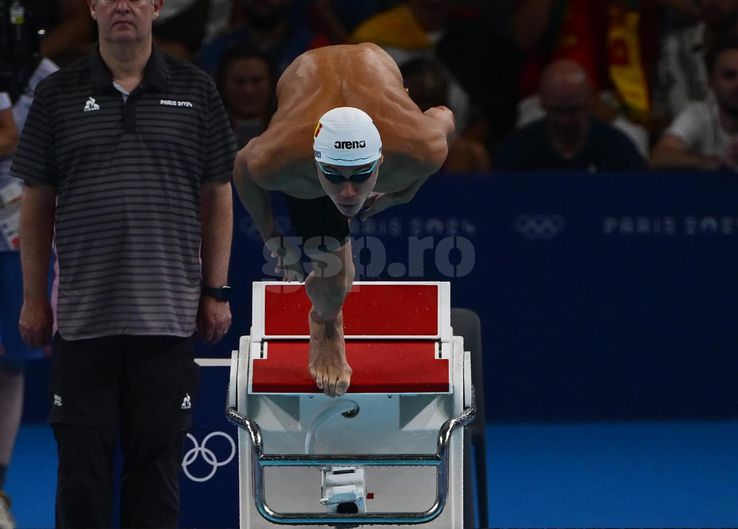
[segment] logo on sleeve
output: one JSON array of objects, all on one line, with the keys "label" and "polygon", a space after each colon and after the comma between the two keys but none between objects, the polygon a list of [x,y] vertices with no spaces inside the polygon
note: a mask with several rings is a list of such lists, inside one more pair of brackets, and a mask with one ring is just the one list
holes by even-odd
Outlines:
[{"label": "logo on sleeve", "polygon": [[95,98],[91,97],[89,97],[84,107],[83,111],[86,112],[95,111],[100,110],[100,107],[96,102]]}]

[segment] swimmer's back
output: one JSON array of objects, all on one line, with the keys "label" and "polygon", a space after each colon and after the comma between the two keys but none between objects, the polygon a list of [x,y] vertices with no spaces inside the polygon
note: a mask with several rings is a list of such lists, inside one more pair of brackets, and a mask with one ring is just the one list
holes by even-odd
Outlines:
[{"label": "swimmer's back", "polygon": [[382,137],[384,156],[398,149],[411,149],[410,143],[416,138],[422,114],[406,93],[399,68],[389,55],[374,44],[364,43],[357,45],[338,45],[311,50],[298,57],[282,74],[277,87],[278,107],[267,130],[252,147],[267,171],[279,170],[279,166],[295,163],[313,163],[312,141],[315,128],[321,116],[330,109],[342,106],[352,106],[362,109],[372,117]]},{"label": "swimmer's back", "polygon": [[278,108],[288,114],[298,109],[308,112],[303,118],[316,124],[322,113],[339,106],[354,106],[365,111],[376,121],[396,104],[403,108],[409,99],[403,87],[402,77],[398,67],[389,55],[378,46],[370,43],[331,46],[309,51],[301,55],[286,69],[277,86]]}]

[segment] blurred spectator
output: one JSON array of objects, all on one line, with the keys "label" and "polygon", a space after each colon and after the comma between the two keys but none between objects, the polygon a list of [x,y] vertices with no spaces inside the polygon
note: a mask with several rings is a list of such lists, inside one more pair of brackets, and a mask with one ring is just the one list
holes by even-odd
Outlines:
[{"label": "blurred spectator", "polygon": [[584,170],[591,172],[610,170],[635,170],[643,168],[644,162],[632,142],[622,133],[607,123],[591,116],[591,110],[594,96],[592,87],[586,71],[574,60],[556,60],[545,69],[541,80],[540,97],[547,116],[527,126],[512,135],[499,151],[495,164],[496,169],[507,171],[546,170]]},{"label": "blurred spectator", "polygon": [[[22,300],[21,270],[19,249],[20,243],[19,233],[20,205],[23,188],[21,181],[10,175],[11,159],[19,140],[19,131],[23,128],[36,86],[44,78],[58,68],[50,61],[44,58],[36,67],[35,50],[22,45],[25,39],[17,35],[11,42],[24,48],[19,58],[25,57],[30,63],[19,72],[12,72],[15,61],[10,61],[3,66],[11,68],[11,75],[0,78],[0,529],[11,529],[15,527],[10,510],[10,500],[3,490],[4,483],[20,423],[23,404],[24,372],[25,360],[42,357],[43,352],[39,349],[30,349],[23,344],[18,328],[18,322]],[[14,105],[8,90],[10,85],[14,86],[15,96]],[[27,67],[31,74],[25,73]]]},{"label": "blurred spectator", "polygon": [[264,54],[252,48],[237,46],[226,51],[221,58],[216,69],[215,79],[237,139],[238,148],[245,146],[250,139],[259,135],[266,129],[275,107],[275,76],[271,65]]},{"label": "blurred spectator", "polygon": [[723,168],[738,170],[738,37],[732,37],[717,41],[708,51],[705,58],[710,87],[714,96],[706,101],[691,102],[676,118],[656,145],[651,158],[651,167],[661,169],[679,169],[712,170]]},{"label": "blurred spectator", "polygon": [[209,7],[208,22],[206,28],[206,32],[203,40],[208,41],[227,29],[231,25],[233,13],[233,0],[209,0]]},{"label": "blurred spectator", "polygon": [[[15,525],[10,509],[10,501],[4,490],[4,483],[20,421],[23,397],[23,372],[16,363],[8,359],[3,338],[3,331],[7,324],[15,328],[14,318],[17,314],[8,314],[10,301],[0,287],[0,300],[2,304],[2,317],[0,317],[0,528],[14,529]],[[0,164],[4,165],[14,151],[19,137],[12,115],[10,98],[7,92],[0,92]],[[5,254],[9,252],[3,250],[2,238],[0,235],[0,272],[4,272]],[[0,195],[0,221],[3,217],[2,214],[4,203],[3,195]],[[0,171],[0,190],[5,178]]]},{"label": "blurred spectator", "polygon": [[86,0],[23,0],[23,4],[32,11],[36,28],[45,30],[45,34],[41,41],[40,48],[41,55],[50,59],[59,66],[63,66],[75,61],[87,54],[95,39],[94,25],[89,15],[89,10]]},{"label": "blurred spectator", "polygon": [[351,36],[351,41],[355,43],[364,42],[373,42],[384,48],[399,65],[406,60],[415,56],[418,51],[432,51],[443,36],[444,29],[451,7],[451,2],[447,0],[409,0],[398,3],[396,6],[379,13],[360,24]]},{"label": "blurred spectator", "polygon": [[14,151],[18,141],[19,134],[14,122],[11,110],[12,106],[11,101],[7,92],[0,92],[0,159],[5,159],[11,156]]},{"label": "blurred spectator", "polygon": [[660,46],[657,73],[653,91],[654,113],[659,122],[667,124],[692,101],[706,101],[710,96],[708,77],[704,62],[705,50],[717,41],[738,33],[738,0],[660,0],[661,5],[668,9],[666,13],[666,22]]},{"label": "blurred spectator", "polygon": [[[350,37],[351,43],[372,42],[380,46],[401,66],[409,60],[421,56],[433,56],[438,45],[444,35],[444,29],[450,10],[450,0],[407,0],[390,9],[383,11],[363,22]],[[457,80],[451,76],[451,91],[449,99],[449,107],[453,110],[458,128],[466,128],[470,120],[470,97]]]},{"label": "blurred spectator", "polygon": [[75,60],[91,46],[92,38],[92,25],[85,0],[17,0],[0,2],[0,82],[14,102],[26,89],[29,81],[42,57],[52,58],[55,63],[66,63]]},{"label": "blurred spectator", "polygon": [[306,51],[329,43],[327,39],[312,32],[302,25],[296,24],[290,15],[292,4],[291,0],[237,0],[234,9],[239,9],[244,18],[233,28],[205,43],[200,52],[199,62],[202,68],[212,74],[222,54],[229,48],[236,45],[244,45],[253,47],[264,53],[275,67],[279,75],[297,56]]},{"label": "blurred spectator", "polygon": [[206,33],[209,11],[211,9],[210,0],[166,0],[163,5],[159,17],[153,27],[154,38],[163,51],[171,55],[186,60],[191,60],[195,53],[200,47]]},{"label": "blurred spectator", "polygon": [[402,66],[407,60],[421,56],[433,56],[441,62],[449,75],[450,87],[449,106],[454,112],[458,129],[466,129],[480,117],[474,113],[477,108],[490,125],[490,131],[498,138],[506,134],[514,123],[515,88],[513,80],[518,75],[518,53],[512,42],[493,33],[488,22],[474,9],[446,0],[406,0],[391,8],[381,12],[361,24],[349,38],[354,43],[368,41],[380,45]]},{"label": "blurred spectator", "polygon": [[[11,529],[15,527],[10,510],[10,501],[3,489],[6,475],[19,427],[23,404],[24,378],[24,360],[43,355],[40,349],[30,349],[23,344],[18,331],[18,321],[22,299],[19,235],[20,200],[23,189],[21,182],[10,175],[11,159],[19,139],[19,131],[23,126],[33,93],[38,82],[57,68],[48,58],[43,60],[36,66],[34,46],[26,47],[25,39],[18,35],[10,43],[17,46],[4,52],[18,52],[20,58],[24,58],[30,63],[17,72],[15,70],[16,63],[13,59],[3,64],[4,74],[0,80],[0,529]],[[16,99],[14,107],[8,90],[13,85]]]},{"label": "blurred spectator", "polygon": [[[441,106],[448,106],[448,80],[442,67],[437,61],[429,58],[417,58],[407,62],[401,67],[404,83],[410,97],[423,112],[432,107]],[[483,144],[474,138],[465,137],[462,132],[449,146],[449,152],[442,170],[449,172],[481,172],[490,170],[489,156]]]},{"label": "blurred spectator", "polygon": [[27,107],[22,98],[26,97],[25,93],[32,93],[37,83],[57,67],[45,59],[31,77],[21,99],[13,107],[8,92],[1,91],[8,87],[0,81],[0,529],[11,529],[15,527],[10,510],[10,500],[3,490],[7,470],[10,464],[13,448],[18,432],[23,405],[24,368],[25,360],[40,357],[45,353],[39,349],[25,347],[18,331],[18,322],[23,296],[21,282],[21,272],[19,248],[20,242],[18,226],[20,218],[20,201],[23,188],[21,181],[10,176],[11,159],[19,139],[19,132],[25,122]]},{"label": "blurred spectator", "polygon": [[642,154],[647,154],[649,144],[648,127],[650,123],[650,80],[657,58],[660,12],[655,0],[599,0],[595,2],[588,0],[517,0],[511,27],[514,39],[526,55],[519,90],[520,97],[518,127],[541,117],[540,103],[533,95],[539,83],[542,71],[549,62],[559,59],[572,59],[586,70],[598,96],[593,100],[593,112],[599,118],[613,123],[634,141]]},{"label": "blurred spectator", "polygon": [[318,31],[326,35],[333,44],[347,43],[351,34],[362,22],[375,14],[377,10],[377,0],[312,0],[309,4],[309,14],[313,24]]}]

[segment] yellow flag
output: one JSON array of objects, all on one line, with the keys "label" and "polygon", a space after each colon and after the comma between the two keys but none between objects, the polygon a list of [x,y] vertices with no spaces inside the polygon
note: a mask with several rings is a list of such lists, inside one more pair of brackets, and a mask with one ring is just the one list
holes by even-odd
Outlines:
[{"label": "yellow flag", "polygon": [[608,53],[609,73],[616,91],[630,118],[645,124],[648,122],[650,114],[650,102],[648,86],[641,59],[639,34],[640,14],[634,9],[624,9],[618,5],[613,5],[610,9],[608,36]]}]

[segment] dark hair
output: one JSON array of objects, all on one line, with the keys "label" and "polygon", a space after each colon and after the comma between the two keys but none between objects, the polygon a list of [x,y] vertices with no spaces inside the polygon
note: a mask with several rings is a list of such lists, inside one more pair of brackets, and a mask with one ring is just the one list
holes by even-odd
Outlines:
[{"label": "dark hair", "polygon": [[713,76],[715,65],[720,54],[724,51],[733,49],[738,50],[738,35],[731,34],[733,35],[723,37],[716,40],[707,50],[704,57],[704,60],[708,75]]}]

